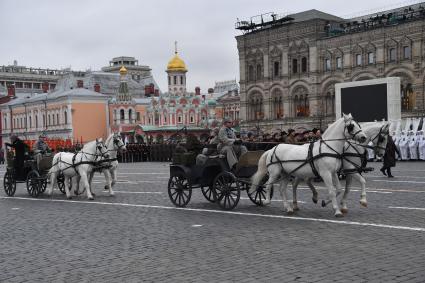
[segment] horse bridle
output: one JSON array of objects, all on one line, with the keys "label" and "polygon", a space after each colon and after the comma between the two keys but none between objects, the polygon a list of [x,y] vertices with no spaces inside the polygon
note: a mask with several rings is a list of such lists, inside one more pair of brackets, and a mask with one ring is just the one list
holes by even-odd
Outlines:
[{"label": "horse bridle", "polygon": [[389,131],[388,133],[384,133],[383,130],[383,128],[386,126],[384,125],[380,128],[379,132],[370,140],[374,143],[374,142],[377,138],[377,142],[376,145],[373,146],[374,149],[381,149],[385,150],[385,148],[378,145],[385,141],[385,136],[387,136],[389,135]]},{"label": "horse bridle", "polygon": [[115,137],[113,139],[114,146],[115,144],[118,148],[119,151],[121,148],[125,146],[123,142],[122,141],[121,139],[122,144],[119,143],[120,139],[121,138]]},{"label": "horse bridle", "polygon": [[[347,129],[348,133],[352,135],[352,137],[350,138],[354,139],[358,133],[362,132],[361,126],[356,122],[351,119],[349,125],[345,124],[345,128]],[[359,130],[353,134],[352,131],[353,133],[354,127],[354,122],[356,123],[359,128]]]}]

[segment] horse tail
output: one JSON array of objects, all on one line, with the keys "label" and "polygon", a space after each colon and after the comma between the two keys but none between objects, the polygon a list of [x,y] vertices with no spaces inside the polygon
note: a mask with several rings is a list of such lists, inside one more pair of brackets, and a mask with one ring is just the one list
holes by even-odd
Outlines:
[{"label": "horse tail", "polygon": [[252,183],[251,187],[250,192],[252,192],[256,189],[258,185],[267,173],[268,169],[266,162],[268,154],[269,151],[265,151],[267,152],[263,153],[258,162],[258,166],[257,171],[251,178],[251,183]]}]

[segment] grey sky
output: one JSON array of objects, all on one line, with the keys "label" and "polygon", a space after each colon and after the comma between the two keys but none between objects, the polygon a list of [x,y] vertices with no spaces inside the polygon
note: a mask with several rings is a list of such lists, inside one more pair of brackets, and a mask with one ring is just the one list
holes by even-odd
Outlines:
[{"label": "grey sky", "polygon": [[67,1],[51,0],[0,0],[0,65],[12,64],[15,58],[22,66],[47,68],[63,68],[71,66],[73,70],[98,70],[107,64],[112,57],[123,56],[134,56],[142,65],[149,65],[158,84],[164,92],[167,86],[165,69],[174,52],[174,40],[178,41],[180,55],[186,63],[189,70],[187,77],[188,90],[193,91],[195,86],[200,86],[203,92],[217,81],[239,78],[238,59],[235,36],[241,33],[233,28],[237,18],[248,19],[252,16],[267,12],[290,13],[312,9],[316,9],[342,17],[357,16],[396,6],[408,5],[419,1],[376,0],[372,1],[362,0],[351,1],[333,0],[300,0],[296,1],[278,0],[185,0],[178,1],[166,0],[145,1],[129,0],[71,0]]}]

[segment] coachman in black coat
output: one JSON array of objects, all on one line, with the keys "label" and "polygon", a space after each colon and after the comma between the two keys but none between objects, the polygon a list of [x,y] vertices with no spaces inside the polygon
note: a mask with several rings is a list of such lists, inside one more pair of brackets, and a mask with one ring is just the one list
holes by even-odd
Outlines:
[{"label": "coachman in black coat", "polygon": [[383,157],[383,167],[380,169],[383,174],[388,176],[389,177],[394,177],[391,172],[391,167],[395,167],[396,165],[396,151],[399,156],[401,154],[400,153],[395,144],[391,136],[388,136],[388,139],[384,156]]},{"label": "coachman in black coat", "polygon": [[10,138],[12,143],[5,143],[6,145],[11,147],[15,149],[15,153],[14,168],[18,176],[22,176],[22,175],[24,164],[25,153],[27,149],[27,145],[15,135],[12,135]]}]

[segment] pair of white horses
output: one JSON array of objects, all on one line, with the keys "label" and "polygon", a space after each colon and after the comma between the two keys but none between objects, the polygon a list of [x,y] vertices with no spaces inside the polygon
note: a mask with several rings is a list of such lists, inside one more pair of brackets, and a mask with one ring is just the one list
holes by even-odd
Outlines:
[{"label": "pair of white horses", "polygon": [[[252,176],[252,185],[249,193],[253,193],[268,172],[269,176],[266,187],[266,199],[263,204],[270,204],[270,192],[275,183],[280,183],[280,191],[283,201],[284,209],[291,215],[298,207],[296,194],[297,184],[304,179],[313,193],[313,201],[317,203],[317,192],[312,183],[312,179],[319,175],[323,180],[328,190],[328,196],[331,200],[335,217],[342,217],[348,211],[346,199],[350,189],[352,180],[356,179],[361,183],[362,189],[360,204],[367,207],[365,179],[360,175],[363,161],[361,157],[365,152],[368,143],[372,142],[376,154],[381,156],[384,154],[388,136],[389,124],[377,123],[371,123],[365,124],[363,130],[353,119],[351,114],[344,116],[331,124],[322,136],[322,139],[317,141],[311,146],[307,144],[302,145],[280,144],[264,153],[259,159],[257,172]],[[339,207],[336,196],[341,189],[338,174],[341,168],[352,171],[347,176],[346,188],[341,201],[342,211]],[[291,179],[294,178],[293,189],[293,204],[288,203],[287,192],[287,186]]]},{"label": "pair of white horses", "polygon": [[66,195],[68,199],[72,198],[70,191],[70,184],[74,187],[76,192],[78,192],[80,181],[83,183],[83,191],[86,190],[88,200],[94,199],[91,189],[91,183],[94,173],[94,165],[102,165],[101,170],[105,177],[106,182],[105,189],[108,189],[111,196],[114,196],[113,187],[117,180],[117,169],[118,165],[117,156],[118,151],[127,149],[119,133],[112,133],[104,143],[102,139],[97,139],[84,145],[82,149],[77,153],[61,152],[55,154],[52,163],[53,165],[49,172],[51,184],[47,192],[48,195],[52,195],[53,189],[57,183],[57,178],[59,174],[63,174],[64,178],[64,183]]}]

